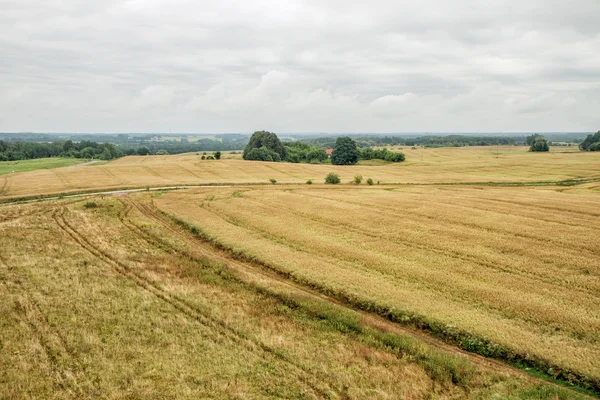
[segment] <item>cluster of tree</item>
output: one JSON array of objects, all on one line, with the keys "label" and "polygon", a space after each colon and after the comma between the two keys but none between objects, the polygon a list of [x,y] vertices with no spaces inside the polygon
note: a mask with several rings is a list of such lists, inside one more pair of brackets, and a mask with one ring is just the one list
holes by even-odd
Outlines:
[{"label": "cluster of tree", "polygon": [[526,142],[530,147],[530,151],[533,152],[548,152],[549,150],[549,145],[547,140],[544,136],[540,135],[531,135],[526,138]]},{"label": "cluster of tree", "polygon": [[131,141],[118,145],[125,152],[131,152],[132,149],[135,154],[139,148],[145,148],[149,150],[148,154],[157,154],[161,151],[166,151],[170,154],[178,154],[190,152],[213,151],[242,150],[247,143],[247,139],[231,141],[225,140],[202,139],[192,142],[183,139],[180,141],[161,141],[155,142],[148,140]]},{"label": "cluster of tree", "polygon": [[400,162],[405,161],[405,154],[400,152],[392,152],[386,149],[379,150],[368,147],[367,148],[359,149],[355,141],[349,137],[341,137],[337,139],[332,152],[331,160],[332,164],[339,165],[350,165],[355,164],[360,159],[370,160],[373,159],[380,159],[392,162]]},{"label": "cluster of tree", "polygon": [[[282,143],[279,139],[276,134],[266,131],[257,131],[251,137],[243,153],[244,160],[269,161],[285,161],[297,163],[301,162],[316,163],[322,163],[328,159],[327,153],[323,148],[302,142]],[[339,137],[333,146],[333,150],[331,156],[331,163],[337,165],[352,165],[357,163],[359,159],[381,159],[394,162],[404,161],[406,156],[402,153],[398,153],[392,152],[386,149],[382,150],[376,150],[371,148],[359,149],[356,142],[349,137]]]},{"label": "cluster of tree", "polygon": [[588,135],[583,142],[579,146],[581,150],[590,151],[600,151],[600,131],[598,131],[598,132],[592,135]]},{"label": "cluster of tree", "polygon": [[74,142],[70,140],[59,141],[48,143],[20,142],[8,142],[0,141],[0,161],[10,161],[41,158],[52,157],[69,157],[89,159],[95,158],[104,160],[108,160],[121,157],[122,153],[115,145],[108,143],[100,143],[88,141]]},{"label": "cluster of tree", "polygon": [[286,149],[285,161],[296,163],[320,163],[325,162],[328,158],[326,151],[322,148],[302,142],[294,142],[290,143],[284,143],[285,151]]},{"label": "cluster of tree", "polygon": [[[523,142],[522,138],[515,137],[483,136],[449,135],[445,136],[425,136],[414,138],[407,138],[396,136],[374,136],[354,137],[352,138],[356,143],[358,147],[364,148],[390,145],[411,146],[422,145],[426,147],[452,147],[475,146],[508,145],[513,145],[518,142]],[[322,137],[318,138],[307,138],[302,140],[303,142],[328,148],[333,147],[336,141],[336,137]]]},{"label": "cluster of tree", "polygon": [[278,162],[285,159],[287,152],[285,147],[276,134],[266,131],[256,131],[251,137],[243,152],[243,160],[270,161]]},{"label": "cluster of tree", "polygon": [[378,159],[384,160],[392,162],[400,162],[405,161],[405,154],[401,152],[393,152],[388,150],[384,148],[383,149],[363,148],[360,152],[360,158],[365,160]]}]

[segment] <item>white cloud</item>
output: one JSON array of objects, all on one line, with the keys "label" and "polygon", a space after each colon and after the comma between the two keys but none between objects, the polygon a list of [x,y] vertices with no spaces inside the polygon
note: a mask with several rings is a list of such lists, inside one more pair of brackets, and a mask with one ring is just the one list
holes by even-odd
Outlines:
[{"label": "white cloud", "polygon": [[598,0],[578,0],[568,4],[558,0],[422,1],[294,0],[284,1],[111,0],[100,2],[83,2],[76,0],[2,0],[0,9],[0,130],[75,131],[251,131],[257,127],[285,132],[306,131],[396,132],[401,131],[598,130],[600,123],[600,27],[597,22],[600,6]]}]

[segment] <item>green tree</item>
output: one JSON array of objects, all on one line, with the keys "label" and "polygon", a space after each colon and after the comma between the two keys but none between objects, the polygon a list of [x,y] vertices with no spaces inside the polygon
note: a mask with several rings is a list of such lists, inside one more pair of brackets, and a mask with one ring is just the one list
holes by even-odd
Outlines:
[{"label": "green tree", "polygon": [[351,165],[356,164],[359,158],[360,154],[355,141],[348,137],[341,137],[336,140],[331,157],[332,164],[339,165]]},{"label": "green tree", "polygon": [[276,152],[271,150],[265,146],[258,148],[254,148],[244,155],[244,159],[247,160],[264,161],[277,162],[281,161],[280,155]]},{"label": "green tree", "polygon": [[600,142],[600,132],[599,130],[596,134],[592,135],[588,135],[584,141],[579,146],[581,150],[588,150],[595,151],[591,149],[591,146],[595,144]]},{"label": "green tree", "polygon": [[532,142],[530,147],[530,151],[535,152],[547,152],[549,151],[549,147],[548,142],[543,136],[537,136],[533,142]]},{"label": "green tree", "polygon": [[217,151],[213,153],[214,157],[216,160],[220,160],[221,156],[221,152],[219,151]]},{"label": "green tree", "polygon": [[[248,144],[245,148],[243,154],[243,158],[246,160],[260,160],[259,156],[265,156],[269,154],[271,160],[265,159],[261,161],[280,161],[286,157],[286,150],[276,134],[266,131],[256,131],[251,137]],[[253,153],[253,158],[249,158],[251,153],[255,150],[262,149],[268,150],[268,154],[264,152],[258,153]],[[271,153],[276,153],[278,157],[274,157]]]},{"label": "green tree", "polygon": [[94,154],[94,149],[91,147],[85,147],[87,148],[83,148],[80,153],[81,154],[81,158],[89,159],[93,158]]},{"label": "green tree", "polygon": [[100,157],[101,160],[111,160],[112,158],[112,156],[108,148],[105,148],[101,154]]},{"label": "green tree", "polygon": [[148,147],[142,146],[137,149],[137,154],[143,156],[150,154],[150,149],[149,151]]}]

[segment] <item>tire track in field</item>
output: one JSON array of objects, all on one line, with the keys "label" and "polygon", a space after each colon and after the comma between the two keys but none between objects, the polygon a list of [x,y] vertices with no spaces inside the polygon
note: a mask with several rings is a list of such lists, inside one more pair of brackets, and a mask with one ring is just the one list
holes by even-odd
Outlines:
[{"label": "tire track in field", "polygon": [[[58,226],[80,246],[97,258],[109,265],[120,275],[144,290],[152,294],[159,299],[170,305],[186,317],[216,331],[230,340],[244,347],[247,351],[254,352],[258,348],[273,358],[286,362],[302,373],[297,377],[321,398],[328,398],[330,393],[319,388],[304,375],[315,375],[289,360],[275,350],[261,342],[252,340],[226,323],[211,316],[187,301],[163,289],[156,283],[133,270],[128,266],[94,245],[79,232],[67,221],[65,214],[67,210],[63,207],[59,210],[55,210],[52,215]],[[330,391],[335,391],[330,387]]]},{"label": "tire track in field", "polygon": [[[501,229],[496,229],[489,227],[483,227],[474,223],[465,222],[455,219],[443,218],[438,216],[434,216],[421,212],[412,211],[409,213],[398,213],[398,208],[394,207],[377,204],[369,204],[358,201],[352,201],[311,194],[304,192],[301,195],[329,201],[343,203],[381,211],[387,215],[390,213],[405,218],[409,218],[416,223],[420,222],[414,218],[415,215],[429,220],[436,221],[442,220],[451,224],[465,227],[481,231],[482,230],[496,233],[501,235],[529,239],[538,242],[541,246],[559,244],[565,244],[548,237],[538,237],[534,235],[523,233],[517,233]],[[583,249],[595,255],[600,251],[592,246],[587,246]],[[290,191],[296,193],[295,188]],[[571,244],[566,244],[567,248]],[[583,242],[581,246],[585,246]]]},{"label": "tire track in field", "polygon": [[[198,241],[193,240],[179,229],[175,228],[172,224],[165,221],[148,207],[142,203],[130,200],[118,199],[125,205],[125,209],[120,219],[124,226],[143,240],[156,247],[160,248],[169,253],[176,253],[186,258],[202,264],[204,260],[199,259],[191,253],[177,249],[165,241],[143,230],[130,220],[129,215],[130,211],[134,207],[144,216],[170,232],[195,248],[198,248]],[[249,338],[244,335],[244,339],[251,342],[271,355],[275,355],[276,358],[307,374],[312,376],[318,381],[323,382],[323,377],[318,376],[313,372],[300,364],[293,361],[258,340]],[[240,267],[239,263],[216,254],[213,248],[202,245],[202,253],[212,258],[216,258],[229,265],[232,261]],[[215,322],[237,333],[234,328],[230,327],[219,320],[214,319]],[[309,381],[301,380],[307,384],[314,390],[319,390],[312,386]],[[333,391],[331,382],[326,382],[329,389]],[[259,274],[264,275],[261,271],[254,270],[254,273],[258,272]]]},{"label": "tire track in field", "polygon": [[9,194],[12,182],[12,179],[6,176],[4,178],[5,182],[4,182],[2,190],[0,190],[0,195],[5,195],[7,196]]},{"label": "tire track in field", "polygon": [[4,176],[3,178],[4,182],[1,188],[0,189],[0,196],[4,194],[7,190],[8,181],[9,181],[8,177]]},{"label": "tire track in field", "polygon": [[[244,198],[259,204],[263,204],[280,212],[286,212],[324,225],[328,227],[334,226],[343,228],[346,231],[350,231],[356,234],[379,240],[384,240],[391,244],[397,244],[442,255],[454,259],[473,263],[499,272],[518,275],[553,286],[571,291],[581,292],[591,295],[597,295],[597,290],[579,286],[573,286],[572,282],[568,280],[553,280],[546,275],[542,275],[526,270],[515,268],[505,264],[496,264],[492,262],[479,259],[473,256],[466,255],[457,251],[440,248],[429,247],[421,244],[418,240],[412,240],[399,236],[391,234],[375,232],[371,232],[347,222],[329,219],[289,208],[285,208],[279,205],[271,203],[267,201],[250,197]],[[389,256],[394,256],[394,254],[384,252]]]},{"label": "tire track in field", "polygon": [[83,370],[76,356],[68,345],[66,340],[59,330],[54,328],[39,305],[31,296],[23,285],[21,279],[10,273],[12,269],[0,254],[0,266],[7,271],[3,274],[7,279],[0,280],[0,284],[6,287],[8,293],[9,281],[19,288],[19,293],[22,297],[15,301],[16,317],[25,324],[42,349],[47,359],[53,374],[52,382],[56,386],[67,391],[76,398],[82,398],[84,393],[79,384],[76,371],[70,365],[76,366],[78,370]]},{"label": "tire track in field", "polygon": [[192,171],[187,168],[186,168],[179,164],[176,165],[181,169],[182,169],[191,175],[199,179],[203,179],[201,178],[203,177],[199,176]]},{"label": "tire track in field", "polygon": [[[422,192],[409,192],[403,191],[402,194],[412,196],[413,200],[417,200],[422,203],[429,203],[434,206],[441,205],[460,208],[469,209],[511,216],[526,219],[530,219],[538,222],[541,221],[554,224],[575,227],[580,227],[595,230],[599,228],[587,218],[578,217],[578,223],[571,223],[563,221],[549,219],[542,216],[534,216],[515,213],[524,210],[528,210],[534,207],[538,208],[537,203],[531,204],[524,203],[523,207],[506,209],[501,205],[496,205],[492,202],[498,201],[495,199],[490,199],[486,197],[475,197],[471,195],[463,189],[462,191],[454,191],[467,196],[465,198],[471,201],[475,200],[477,204],[460,204],[444,196],[438,196],[434,201],[424,196]],[[571,211],[564,209],[560,214],[566,214]],[[482,203],[487,201],[490,202],[487,206],[492,208],[488,208]],[[500,208],[493,208],[495,206]]]},{"label": "tire track in field", "polygon": [[72,185],[71,185],[63,174],[59,172],[55,169],[49,169],[59,180],[64,186],[66,188],[72,188]]},{"label": "tire track in field", "polygon": [[[432,336],[420,329],[404,326],[372,313],[355,308],[317,290],[309,288],[304,284],[296,281],[296,277],[290,277],[276,268],[260,264],[256,266],[250,263],[238,261],[205,239],[190,234],[174,225],[172,221],[167,221],[165,216],[153,204],[153,208],[141,202],[130,200],[133,205],[146,217],[155,222],[184,241],[195,249],[203,249],[202,253],[225,263],[227,267],[235,272],[241,273],[242,277],[237,274],[235,276],[242,284],[252,286],[258,285],[264,280],[274,282],[291,292],[317,301],[329,303],[346,310],[354,312],[362,317],[362,321],[373,329],[402,336],[414,337],[442,351],[465,358],[477,365],[484,368],[524,379],[532,383],[541,383],[562,387],[553,382],[531,375],[521,370],[508,365],[498,360],[487,358],[478,354],[466,351]],[[188,258],[201,262],[198,258],[188,252],[175,249],[169,244],[136,226],[143,234],[148,236]],[[255,283],[258,278],[260,283]]]},{"label": "tire track in field", "polygon": [[152,175],[159,178],[164,179],[164,178],[155,171],[153,170],[149,167],[144,165],[142,168]]},{"label": "tire track in field", "polygon": [[[385,266],[370,268],[364,267],[362,261],[345,256],[342,260],[346,262],[352,263],[351,269],[359,270],[370,273],[374,270],[392,279],[407,282],[417,285],[417,289],[424,290],[421,286],[426,286],[428,292],[435,292],[444,298],[463,305],[472,307],[474,303],[485,307],[491,315],[495,314],[499,317],[514,321],[519,321],[528,322],[534,313],[530,312],[531,315],[525,314],[506,314],[506,306],[498,306],[485,301],[485,297],[477,293],[473,294],[469,293],[468,299],[461,295],[462,291],[457,293],[450,290],[447,285],[434,284],[432,287],[431,282],[435,283],[438,282],[427,277],[399,275],[399,271],[386,269]],[[210,212],[227,223],[237,226],[244,229],[258,234],[267,240],[274,241],[296,251],[307,254],[314,258],[317,257],[326,261],[327,259],[316,255],[320,251],[314,252],[307,251],[306,246],[301,246],[289,240],[287,237],[275,234],[257,227],[243,223],[234,217],[203,207],[206,211]],[[594,295],[595,292],[582,288],[581,292]],[[337,260],[342,259],[339,257],[328,257],[332,260]],[[348,268],[338,264],[336,264],[342,268]],[[554,283],[552,286],[561,286]],[[585,337],[591,335],[586,333]],[[574,334],[581,334],[579,331]]]}]

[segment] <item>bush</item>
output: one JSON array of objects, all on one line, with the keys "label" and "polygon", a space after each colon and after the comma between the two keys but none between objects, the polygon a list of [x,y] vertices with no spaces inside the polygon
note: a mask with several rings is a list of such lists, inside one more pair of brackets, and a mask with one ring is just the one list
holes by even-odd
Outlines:
[{"label": "bush", "polygon": [[247,160],[264,161],[277,162],[281,161],[280,155],[278,153],[271,150],[264,146],[259,148],[254,148],[244,154],[244,159]]},{"label": "bush", "polygon": [[600,151],[600,142],[597,142],[590,145],[589,150],[592,151]]},{"label": "bush", "polygon": [[84,208],[89,209],[93,208],[97,208],[98,207],[97,203],[88,201],[84,204]]},{"label": "bush", "polygon": [[277,181],[273,178],[270,178],[269,180],[272,184],[276,184]]},{"label": "bush", "polygon": [[169,154],[168,151],[163,149],[164,150],[160,150],[156,152],[156,155],[167,155]]},{"label": "bush", "polygon": [[334,173],[330,173],[326,176],[325,181],[325,183],[330,184],[339,184],[340,182],[340,176]]},{"label": "bush", "polygon": [[405,154],[401,152],[390,152],[386,154],[385,159],[387,161],[396,162],[400,162],[405,161]]},{"label": "bush", "polygon": [[354,183],[358,185],[361,183],[363,178],[362,175],[355,175],[354,179]]},{"label": "bush", "polygon": [[207,159],[205,158],[207,157],[203,155],[201,158],[203,160]]},{"label": "bush", "polygon": [[209,160],[213,160],[216,159],[212,156],[207,156],[206,159]]},{"label": "bush", "polygon": [[311,185],[313,183],[311,179],[309,179],[306,181],[306,185],[307,184]]},{"label": "bush", "polygon": [[368,178],[367,180],[367,184],[369,185],[373,185],[374,183],[373,179],[372,178]]},{"label": "bush", "polygon": [[219,151],[217,151],[213,153],[214,157],[216,160],[220,160],[221,156],[221,152]]}]

